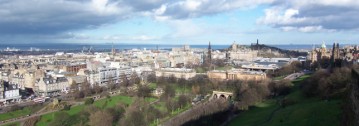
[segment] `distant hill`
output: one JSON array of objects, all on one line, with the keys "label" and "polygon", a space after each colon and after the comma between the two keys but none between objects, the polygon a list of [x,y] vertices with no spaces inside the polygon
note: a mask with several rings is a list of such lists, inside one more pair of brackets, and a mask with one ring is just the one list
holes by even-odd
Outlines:
[{"label": "distant hill", "polygon": [[250,48],[253,50],[259,50],[259,56],[264,57],[292,57],[307,56],[307,54],[306,52],[302,52],[291,50],[280,49],[280,48],[270,46],[262,44],[251,44]]}]

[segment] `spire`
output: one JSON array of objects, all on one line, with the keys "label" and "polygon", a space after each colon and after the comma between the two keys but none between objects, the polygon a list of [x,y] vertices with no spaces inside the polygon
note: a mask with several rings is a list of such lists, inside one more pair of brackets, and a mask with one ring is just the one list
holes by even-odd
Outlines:
[{"label": "spire", "polygon": [[209,40],[209,44],[208,48],[210,51],[211,47],[211,42]]},{"label": "spire", "polygon": [[207,63],[211,64],[212,59],[211,52],[212,54],[211,43],[209,42],[208,50],[207,55],[207,60],[206,58]]},{"label": "spire", "polygon": [[112,55],[114,56],[116,52],[114,48],[114,43],[112,41]]}]

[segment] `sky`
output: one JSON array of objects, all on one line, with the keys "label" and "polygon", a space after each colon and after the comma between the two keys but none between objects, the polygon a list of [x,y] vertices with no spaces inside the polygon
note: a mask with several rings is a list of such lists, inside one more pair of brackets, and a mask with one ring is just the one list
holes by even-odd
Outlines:
[{"label": "sky", "polygon": [[0,0],[0,43],[24,44],[41,43],[73,43],[100,44],[111,43],[142,44],[183,44],[198,45],[211,43],[221,45],[231,44],[234,42],[240,44],[246,44],[255,43],[259,38],[259,42],[265,44],[320,44],[323,42],[330,44],[336,42],[344,44],[359,44],[359,0],[314,0]]}]

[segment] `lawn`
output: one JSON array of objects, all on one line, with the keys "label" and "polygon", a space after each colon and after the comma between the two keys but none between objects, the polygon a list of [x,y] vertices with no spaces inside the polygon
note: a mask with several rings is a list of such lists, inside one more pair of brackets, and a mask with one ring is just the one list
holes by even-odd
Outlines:
[{"label": "lawn", "polygon": [[43,107],[41,106],[29,106],[31,107],[26,107],[20,110],[18,110],[14,111],[1,114],[0,115],[0,121],[9,119],[18,117],[27,115],[35,112],[41,109]]},{"label": "lawn", "polygon": [[[112,107],[121,102],[122,103],[127,104],[131,104],[133,99],[134,98],[126,96],[122,96],[118,95],[120,96],[114,96],[110,98],[105,98],[94,102],[94,105],[99,107],[101,108],[105,107],[104,108]],[[41,120],[35,125],[39,126],[46,126],[53,120],[55,112],[53,113],[51,113],[41,116]],[[65,112],[69,113],[70,115],[74,115],[78,113],[84,109],[85,105],[79,105],[77,106],[73,107],[69,110]],[[154,98],[149,98],[148,101],[153,101],[156,99]],[[105,104],[107,105],[104,105]]]},{"label": "lawn", "polygon": [[155,89],[157,88],[157,84],[155,83],[150,83],[149,86],[149,88],[154,90]]},{"label": "lawn", "polygon": [[295,87],[293,87],[293,91],[289,95],[285,96],[285,99],[295,102],[293,104],[285,107],[281,107],[276,103],[272,101],[265,101],[265,105],[261,107],[257,105],[253,107],[249,110],[242,113],[230,123],[230,126],[282,126],[305,126],[310,125],[314,126],[318,125],[329,126],[339,126],[340,122],[341,109],[340,108],[342,101],[338,99],[336,100],[325,101],[317,97],[309,98],[305,97],[301,90],[299,88],[299,83],[310,76],[306,75],[301,77],[294,81]]},{"label": "lawn", "polygon": [[196,69],[195,67],[196,73],[205,73],[206,72],[205,69],[201,68],[202,67],[197,67]]},{"label": "lawn", "polygon": [[12,123],[4,125],[5,126],[21,126],[20,122],[16,122]]},{"label": "lawn", "polygon": [[232,66],[225,66],[223,67],[218,67],[214,69],[216,70],[229,70],[233,68]]},{"label": "lawn", "polygon": [[250,110],[242,112],[239,116],[230,123],[229,126],[237,126],[242,125],[240,126],[258,125],[266,121],[273,111],[277,109],[279,106],[276,102],[275,100],[268,100],[261,103],[259,103],[252,107],[250,107]]}]

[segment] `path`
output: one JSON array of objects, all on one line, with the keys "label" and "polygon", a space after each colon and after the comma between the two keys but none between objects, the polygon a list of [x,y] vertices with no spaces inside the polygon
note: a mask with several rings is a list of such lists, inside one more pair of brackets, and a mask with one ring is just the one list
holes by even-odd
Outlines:
[{"label": "path", "polygon": [[51,110],[53,111],[49,111],[41,113],[36,113],[29,116],[23,116],[7,120],[2,121],[1,120],[0,125],[4,125],[17,122],[24,121],[30,118],[37,116],[39,116],[54,112],[58,111],[60,110]]}]

